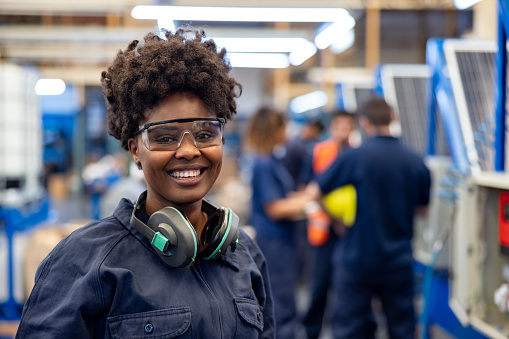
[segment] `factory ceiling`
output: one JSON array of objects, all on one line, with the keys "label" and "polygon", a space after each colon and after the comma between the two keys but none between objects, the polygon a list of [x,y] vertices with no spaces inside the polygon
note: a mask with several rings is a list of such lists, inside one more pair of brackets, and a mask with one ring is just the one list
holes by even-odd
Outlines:
[{"label": "factory ceiling", "polygon": [[[207,0],[161,0],[157,1],[135,0],[0,0],[0,60],[18,63],[28,63],[41,68],[46,77],[58,76],[68,81],[86,84],[97,84],[99,72],[118,50],[134,39],[139,39],[148,31],[156,27],[156,20],[136,20],[131,15],[132,8],[137,5],[210,6],[211,2]],[[407,40],[414,41],[421,49],[428,37],[435,34],[453,36],[471,27],[472,19],[470,13],[456,11],[452,0],[270,0],[217,0],[212,3],[219,7],[237,6],[248,7],[306,7],[345,8],[356,20],[354,47],[335,59],[334,64],[347,67],[361,67],[366,64],[364,54],[366,42],[371,31],[366,25],[369,10],[387,13],[379,17],[379,28],[374,30],[380,36],[381,46],[393,52],[408,45]],[[242,23],[234,22],[190,22],[194,26],[207,27],[208,34],[214,37],[236,36],[240,37],[273,36],[302,37],[312,42],[322,23],[290,23],[286,22],[264,23],[258,22]],[[315,58],[294,69],[311,68],[324,61],[318,52]],[[400,28],[404,24],[412,26],[409,30]],[[187,22],[176,22],[183,25]]]}]

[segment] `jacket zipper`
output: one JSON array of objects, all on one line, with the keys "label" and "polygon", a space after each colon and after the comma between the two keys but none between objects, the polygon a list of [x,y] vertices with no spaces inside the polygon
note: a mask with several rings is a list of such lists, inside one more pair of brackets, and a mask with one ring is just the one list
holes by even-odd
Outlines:
[{"label": "jacket zipper", "polygon": [[205,280],[200,267],[198,259],[193,265],[191,268],[192,268],[207,288],[215,303],[219,320],[219,326],[221,337],[222,339],[223,337],[222,322],[219,304],[217,298],[210,287],[206,280]]}]

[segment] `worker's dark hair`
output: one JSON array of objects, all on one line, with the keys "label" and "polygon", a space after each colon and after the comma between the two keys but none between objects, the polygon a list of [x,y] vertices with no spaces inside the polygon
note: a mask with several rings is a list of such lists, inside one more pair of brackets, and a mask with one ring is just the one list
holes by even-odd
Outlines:
[{"label": "worker's dark hair", "polygon": [[216,44],[213,40],[205,40],[205,32],[191,27],[178,28],[175,33],[163,29],[164,39],[154,33],[148,33],[141,44],[136,39],[124,50],[119,51],[113,62],[101,76],[101,83],[107,103],[109,133],[121,142],[122,147],[128,151],[128,141],[138,129],[141,120],[147,119],[147,112],[169,95],[178,92],[190,92],[201,98],[212,114],[229,120],[236,111],[236,99],[242,93],[242,87],[234,78],[229,76],[231,65],[225,57],[227,51],[223,48],[218,52]]},{"label": "worker's dark hair", "polygon": [[315,128],[317,130],[321,133],[322,132],[323,132],[324,127],[322,121],[319,119],[311,119],[306,125],[309,127]]},{"label": "worker's dark hair", "polygon": [[355,115],[345,110],[339,109],[337,109],[333,111],[331,115],[331,118],[334,119],[338,117],[344,117],[348,118],[355,119]]},{"label": "worker's dark hair", "polygon": [[358,112],[361,116],[365,116],[369,120],[372,125],[377,126],[385,126],[390,124],[391,120],[391,115],[392,111],[390,106],[388,104],[383,98],[379,97],[373,97],[366,102]]}]

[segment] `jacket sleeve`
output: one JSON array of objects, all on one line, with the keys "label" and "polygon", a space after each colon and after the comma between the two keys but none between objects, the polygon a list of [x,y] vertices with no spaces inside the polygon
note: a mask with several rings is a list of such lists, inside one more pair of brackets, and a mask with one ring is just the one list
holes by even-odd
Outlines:
[{"label": "jacket sleeve", "polygon": [[343,185],[350,184],[354,184],[355,165],[355,161],[351,159],[351,150],[347,150],[339,155],[325,171],[321,174],[316,177],[316,181],[324,195]]},{"label": "jacket sleeve", "polygon": [[37,271],[35,285],[24,307],[16,338],[93,338],[96,324],[103,306],[101,301],[98,274],[91,263],[90,256],[79,249],[79,241],[74,241],[70,244],[66,237],[48,256],[40,265]]}]

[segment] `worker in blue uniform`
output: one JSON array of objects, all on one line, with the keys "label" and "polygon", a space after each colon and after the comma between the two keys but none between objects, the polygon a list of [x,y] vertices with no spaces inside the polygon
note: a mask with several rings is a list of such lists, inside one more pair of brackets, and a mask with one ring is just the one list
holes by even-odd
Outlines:
[{"label": "worker in blue uniform", "polygon": [[[288,140],[285,144],[285,154],[283,157],[283,163],[295,182],[297,190],[303,190],[312,178],[312,170],[311,166],[313,149],[314,145],[319,141],[322,136],[323,130],[323,125],[320,119],[316,118],[306,122],[298,135]],[[295,245],[297,249],[296,253],[297,257],[298,283],[308,284],[309,272],[312,268],[309,253],[312,249],[307,240],[307,221],[303,219],[295,222]]]},{"label": "worker in blue uniform", "polygon": [[228,208],[218,207],[203,199],[215,182],[221,169],[224,142],[223,125],[236,111],[235,99],[240,93],[240,84],[229,76],[230,67],[224,49],[218,52],[214,41],[205,39],[202,31],[187,27],[174,32],[148,33],[142,44],[135,40],[124,50],[119,52],[111,65],[102,74],[101,80],[108,107],[109,133],[121,141],[123,148],[130,151],[134,162],[144,173],[147,189],[134,204],[126,199],[121,200],[113,215],[82,227],[60,242],[39,266],[33,290],[25,305],[16,338],[275,338],[274,312],[266,261],[258,246],[238,225],[238,217]]},{"label": "worker in blue uniform", "polygon": [[388,104],[382,98],[373,98],[367,102],[359,112],[361,126],[371,138],[366,141],[358,148],[345,151],[317,180],[321,192],[325,195],[342,185],[353,184],[357,193],[357,209],[355,221],[348,229],[343,240],[337,243],[333,256],[333,285],[334,291],[332,325],[334,337],[338,339],[355,338],[374,338],[376,326],[371,307],[372,297],[380,298],[387,321],[389,337],[393,339],[404,339],[413,338],[415,334],[415,319],[413,297],[413,260],[411,244],[414,216],[415,212],[423,212],[429,201],[430,191],[430,173],[423,161],[415,152],[405,147],[391,135],[389,126],[394,117]]},{"label": "worker in blue uniform", "polygon": [[296,307],[297,259],[295,243],[296,219],[304,217],[304,206],[313,198],[304,192],[296,192],[296,186],[294,181],[283,161],[284,153],[277,152],[282,148],[286,138],[286,120],[284,114],[278,111],[263,107],[252,116],[248,124],[245,143],[247,150],[254,152],[254,163],[252,171],[252,211],[251,220],[256,232],[256,240],[266,258],[273,295],[276,324],[276,338],[281,339],[296,339],[297,312]]},{"label": "worker in blue uniform", "polygon": [[[334,247],[338,239],[338,234],[332,228],[332,218],[328,217],[326,213],[322,211],[316,211],[310,215],[318,215],[319,221],[314,221],[313,218],[308,218],[308,236],[307,240],[312,246],[309,252],[311,267],[310,283],[309,287],[310,297],[309,305],[302,320],[306,333],[308,339],[315,339],[319,338],[327,307],[328,294],[331,283],[332,268],[331,259]],[[311,167],[313,175],[316,177],[325,171],[336,158],[340,154],[351,147],[349,139],[351,134],[355,128],[355,119],[353,114],[342,110],[333,111],[329,129],[329,138],[315,145],[313,152]],[[326,229],[315,227],[314,222],[324,223],[326,227]]]}]

